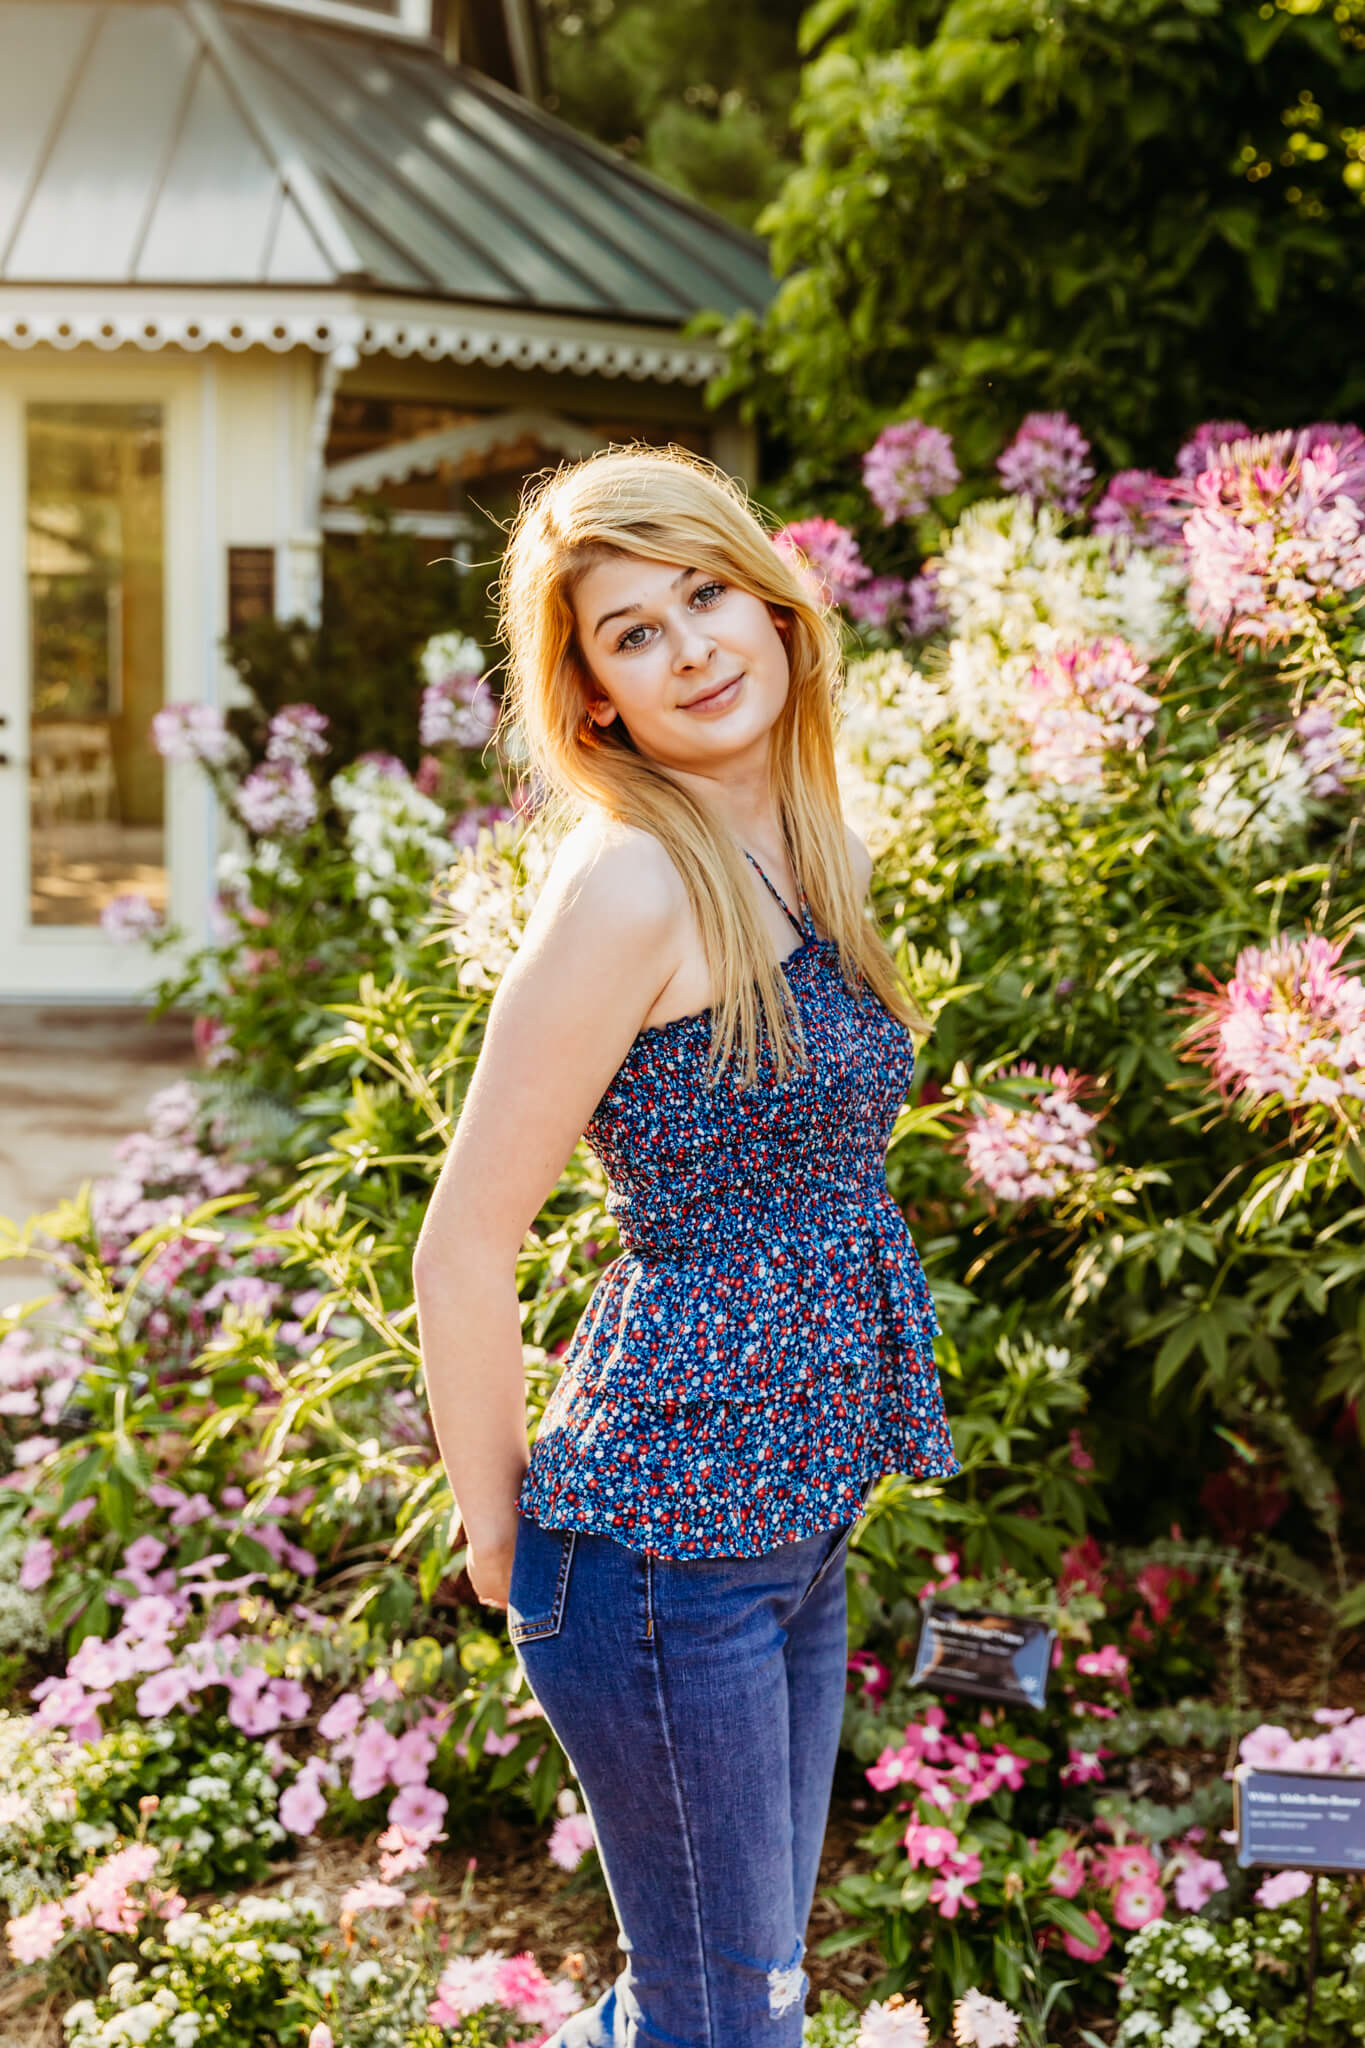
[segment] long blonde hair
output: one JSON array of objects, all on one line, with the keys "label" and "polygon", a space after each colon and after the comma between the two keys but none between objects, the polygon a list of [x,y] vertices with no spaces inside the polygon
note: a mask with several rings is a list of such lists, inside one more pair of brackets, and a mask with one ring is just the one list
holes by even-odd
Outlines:
[{"label": "long blonde hair", "polygon": [[638,445],[608,448],[530,480],[513,526],[499,583],[500,631],[509,651],[498,741],[517,771],[530,773],[535,809],[554,829],[576,821],[592,803],[609,817],[652,834],[669,853],[687,889],[716,991],[710,1048],[713,1075],[741,1047],[740,1086],[757,1077],[760,1017],[766,1028],[779,1081],[803,1041],[800,1014],[762,923],[744,854],[732,835],[688,790],[636,749],[618,719],[601,728],[584,715],[597,690],[579,644],[572,599],[577,580],[604,556],[631,555],[716,576],[766,602],[788,621],[789,694],[771,737],[771,773],[780,822],[794,871],[817,923],[835,945],[845,983],[856,996],[869,986],[892,1013],[918,1033],[926,1029],[879,934],[865,916],[850,860],[836,777],[834,740],[843,675],[838,633],[795,566],[774,547],[739,484],[714,465],[681,448]]}]

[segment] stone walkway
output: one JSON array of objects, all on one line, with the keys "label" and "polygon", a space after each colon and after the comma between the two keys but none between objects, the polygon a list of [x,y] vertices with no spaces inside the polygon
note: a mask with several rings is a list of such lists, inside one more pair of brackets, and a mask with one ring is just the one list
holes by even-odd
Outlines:
[{"label": "stone walkway", "polygon": [[[149,1097],[194,1066],[189,1017],[154,1020],[145,1009],[0,1004],[0,1215],[19,1223],[79,1191],[81,1183],[112,1168],[117,1139],[140,1126]],[[48,1292],[42,1268],[28,1262],[0,1262],[0,1306]]]}]

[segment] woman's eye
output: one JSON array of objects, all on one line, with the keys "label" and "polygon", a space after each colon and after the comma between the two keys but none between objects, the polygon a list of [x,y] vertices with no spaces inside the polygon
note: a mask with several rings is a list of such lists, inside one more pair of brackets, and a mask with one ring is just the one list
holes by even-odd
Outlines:
[{"label": "woman's eye", "polygon": [[726,586],[722,582],[713,581],[697,586],[693,593],[693,602],[701,601],[706,604],[714,604],[724,594]]},{"label": "woman's eye", "polygon": [[618,651],[624,651],[643,644],[641,640],[634,637],[636,635],[642,635],[646,630],[642,625],[627,630],[621,637],[617,644]]}]

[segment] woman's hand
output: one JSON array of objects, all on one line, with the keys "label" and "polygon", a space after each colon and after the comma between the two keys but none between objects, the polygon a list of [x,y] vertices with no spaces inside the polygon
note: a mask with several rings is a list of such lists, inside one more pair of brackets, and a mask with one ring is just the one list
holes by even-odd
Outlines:
[{"label": "woman's hand", "polygon": [[516,1534],[516,1515],[514,1510],[510,1532],[494,1532],[490,1537],[479,1540],[470,1539],[467,1552],[466,1571],[475,1592],[482,1604],[502,1610],[507,1610]]}]

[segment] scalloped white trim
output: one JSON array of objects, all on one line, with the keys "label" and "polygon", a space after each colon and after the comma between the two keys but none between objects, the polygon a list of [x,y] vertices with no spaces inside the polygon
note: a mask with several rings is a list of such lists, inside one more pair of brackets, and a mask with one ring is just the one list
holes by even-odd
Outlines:
[{"label": "scalloped white trim", "polygon": [[235,312],[212,306],[147,308],[136,303],[5,303],[9,295],[0,293],[0,342],[17,349],[45,346],[68,350],[87,345],[110,351],[129,346],[150,352],[170,347],[196,352],[215,345],[236,353],[260,346],[282,354],[300,346],[338,359],[338,367],[350,367],[360,355],[390,355],[656,382],[699,385],[724,368],[725,354],[716,348],[624,328],[594,330],[591,325],[537,315],[433,315],[429,307],[409,315],[372,308],[351,312],[260,308]]}]

